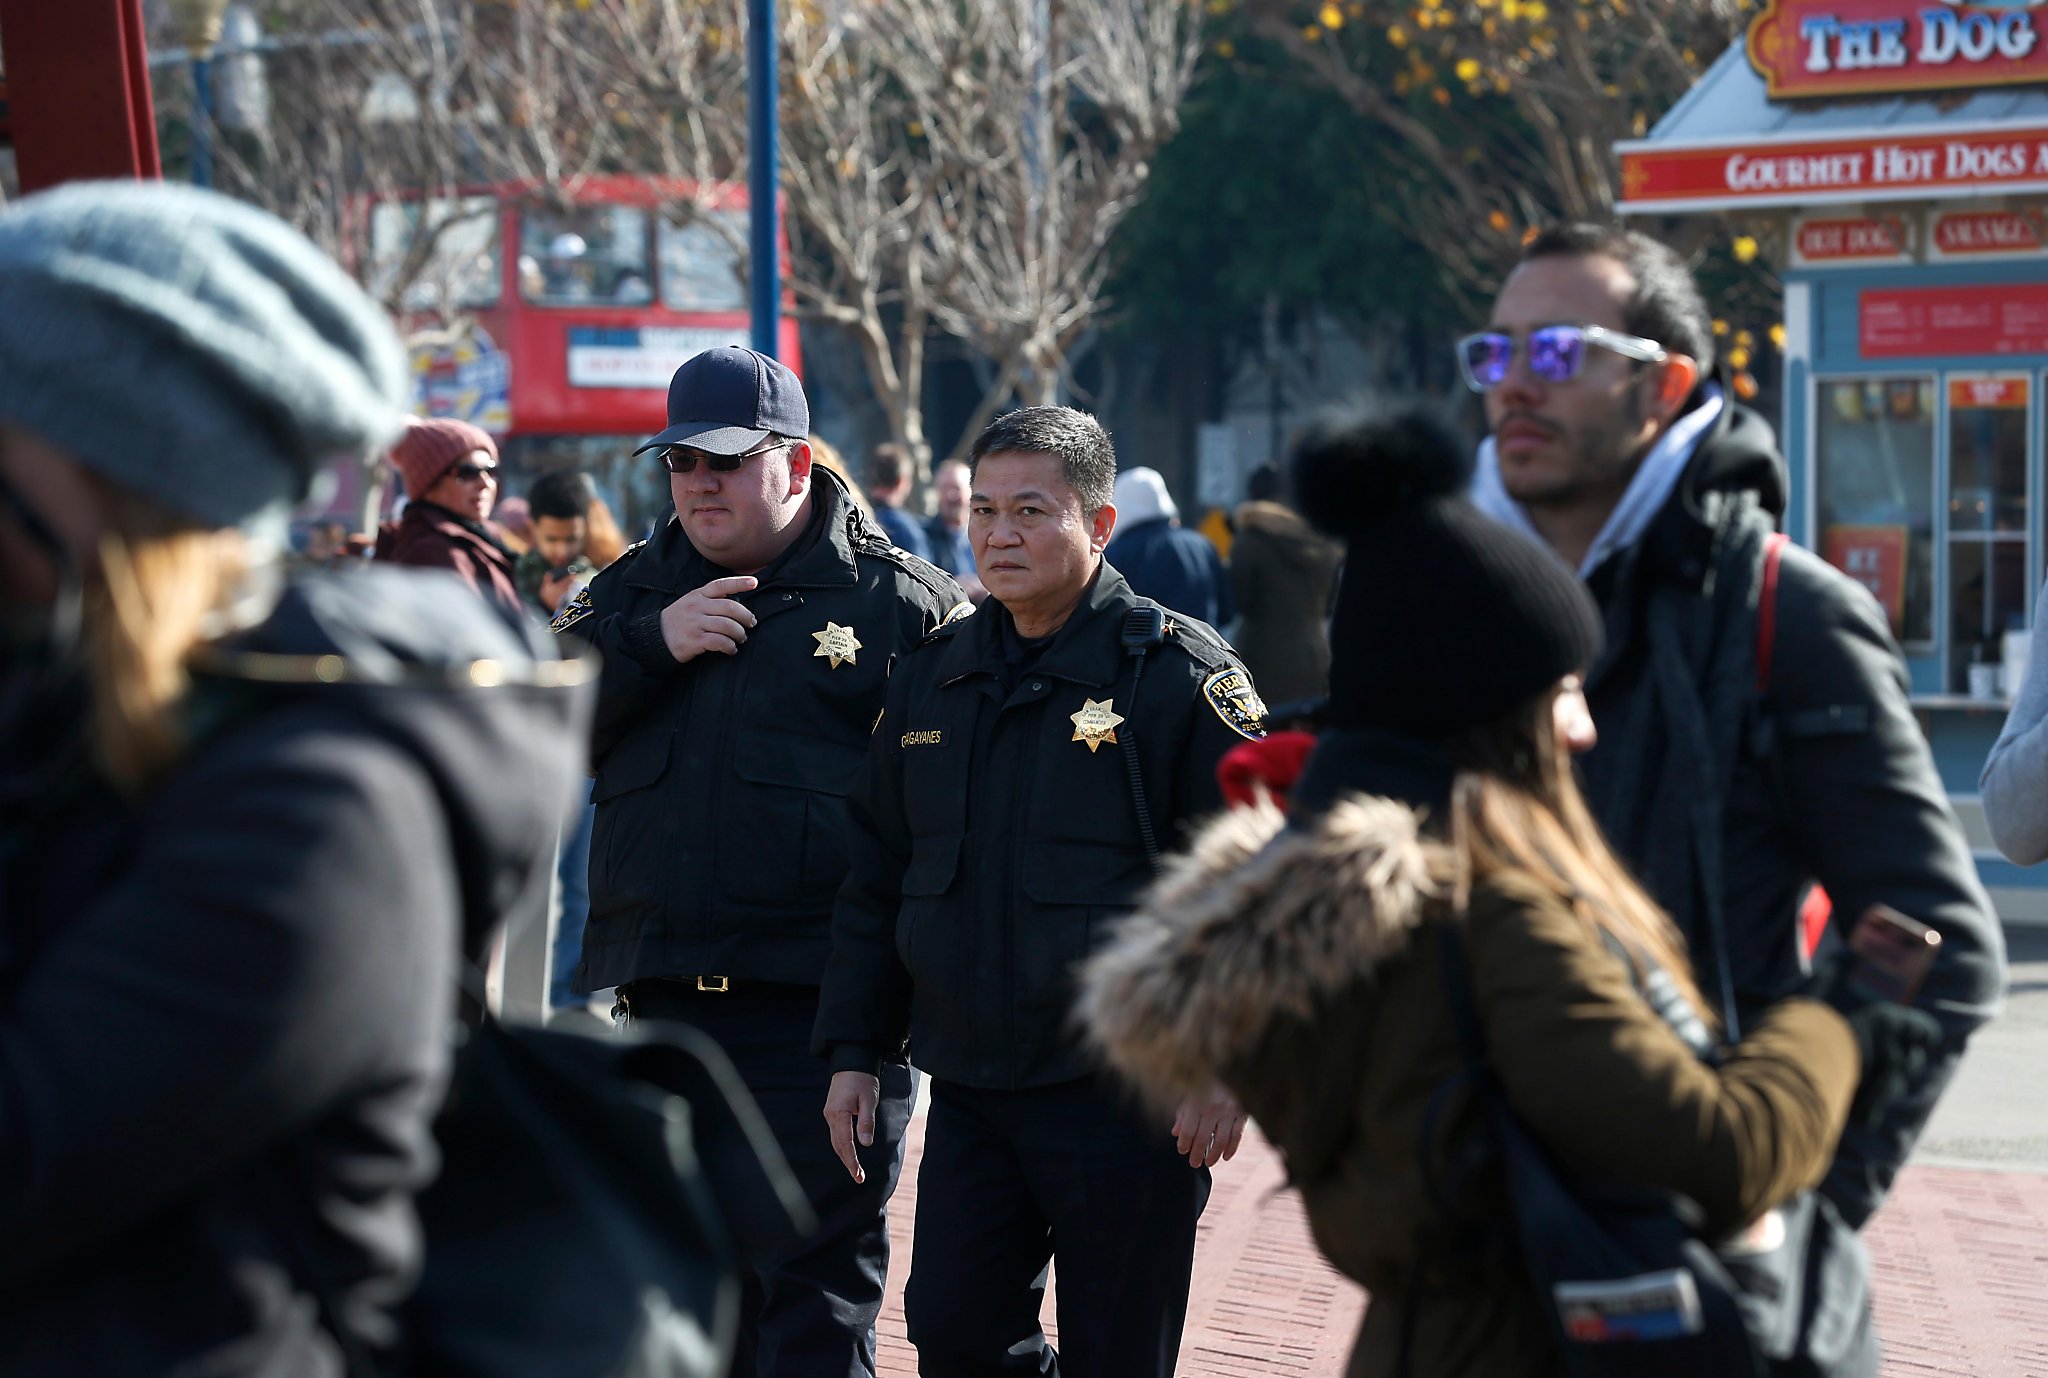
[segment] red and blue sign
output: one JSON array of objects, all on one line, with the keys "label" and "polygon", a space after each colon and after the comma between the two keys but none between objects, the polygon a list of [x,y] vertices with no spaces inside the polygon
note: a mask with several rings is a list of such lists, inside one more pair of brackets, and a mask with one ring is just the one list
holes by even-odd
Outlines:
[{"label": "red and blue sign", "polygon": [[1774,100],[1905,93],[2048,82],[2048,12],[2039,0],[1992,0],[1973,4],[1956,0],[1770,0],[1748,32],[1747,55]]}]

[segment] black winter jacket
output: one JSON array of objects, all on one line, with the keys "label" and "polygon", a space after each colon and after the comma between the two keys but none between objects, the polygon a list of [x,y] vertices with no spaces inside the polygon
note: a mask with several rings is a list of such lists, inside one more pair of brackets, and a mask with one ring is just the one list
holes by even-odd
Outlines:
[{"label": "black winter jacket", "polygon": [[[1170,851],[1187,826],[1220,806],[1216,764],[1232,744],[1262,734],[1263,707],[1235,655],[1209,626],[1168,613],[1170,629],[1139,670],[1119,639],[1127,610],[1149,605],[1105,562],[1083,604],[1011,686],[1005,655],[1010,616],[998,601],[942,628],[899,668],[854,797],[852,868],[834,911],[832,953],[813,1044],[839,1070],[869,1070],[908,1041],[915,1064],[939,1079],[980,1088],[1011,1089],[1056,1084],[1095,1070],[1071,1022],[1075,971],[1152,878],[1128,776],[1127,755],[1135,745],[1156,841]],[[1122,721],[1087,716],[1090,705],[1105,705]]]},{"label": "black winter jacket", "polygon": [[1910,705],[1905,670],[1881,610],[1865,590],[1803,547],[1787,546],[1781,555],[1768,686],[1757,687],[1758,606],[1766,540],[1785,506],[1784,465],[1766,422],[1732,404],[1695,451],[1675,493],[1638,542],[1595,569],[1588,583],[1604,609],[1607,643],[1587,690],[1600,742],[1582,761],[1590,803],[1611,840],[1687,936],[1703,986],[1713,1000],[1731,989],[1738,1012],[1752,1014],[1803,982],[1795,914],[1812,882],[1829,891],[1839,934],[1873,903],[1882,902],[1943,932],[1942,958],[1917,1003],[1940,1019],[1949,1039],[1927,1075],[1875,1130],[1851,1126],[1824,1190],[1858,1226],[1876,1209],[1947,1083],[1971,1031],[1995,1014],[2004,988],[2003,937]]},{"label": "black winter jacket", "polygon": [[[557,662],[445,573],[371,569],[307,577],[290,587],[267,622],[203,665],[191,700],[196,743],[164,783],[132,805],[86,773],[7,815],[0,829],[0,1372],[12,1378],[339,1375],[342,1365],[315,1302],[323,1286],[365,1349],[384,1350],[421,1253],[412,1199],[434,1170],[430,1125],[446,1079],[460,937],[480,953],[489,926],[512,910],[545,905],[556,834],[574,782],[588,709],[590,667]],[[80,731],[76,716],[33,724],[38,731]]]},{"label": "black winter jacket", "polygon": [[[680,665],[666,648],[658,620],[669,603],[728,572],[698,555],[676,519],[600,574],[555,620],[555,629],[598,648],[604,665],[592,745],[596,815],[591,846],[589,918],[574,988],[584,992],[640,979],[696,975],[816,985],[825,969],[832,902],[848,862],[845,798],[861,768],[893,665],[965,600],[952,576],[899,549],[865,520],[836,477],[818,468],[811,526],[740,600],[760,619],[736,655],[707,654]],[[849,628],[859,647],[840,657],[822,640],[831,628]]]}]

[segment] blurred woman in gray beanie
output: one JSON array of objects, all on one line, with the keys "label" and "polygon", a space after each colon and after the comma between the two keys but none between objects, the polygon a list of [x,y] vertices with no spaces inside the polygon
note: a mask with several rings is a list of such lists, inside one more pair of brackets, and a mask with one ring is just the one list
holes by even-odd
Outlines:
[{"label": "blurred woman in gray beanie", "polygon": [[108,183],[60,188],[0,213],[0,1130],[0,1374],[57,1375],[328,1375],[372,1371],[397,1339],[392,1314],[420,1260],[413,1197],[432,1172],[431,1120],[445,1085],[456,961],[508,907],[544,903],[556,826],[577,768],[588,698],[563,664],[449,576],[374,570],[280,582],[253,532],[273,525],[330,461],[359,462],[397,434],[407,385],[403,352],[379,310],[314,246],[267,213],[190,188]]}]

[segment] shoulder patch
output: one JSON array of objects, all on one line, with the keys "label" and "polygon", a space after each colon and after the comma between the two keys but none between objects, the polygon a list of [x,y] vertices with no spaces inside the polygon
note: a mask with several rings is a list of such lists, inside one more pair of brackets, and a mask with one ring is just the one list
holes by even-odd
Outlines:
[{"label": "shoulder patch", "polygon": [[974,604],[970,601],[963,600],[953,607],[941,621],[939,625],[943,626],[954,623],[974,614],[976,609]]},{"label": "shoulder patch", "polygon": [[586,583],[567,604],[563,605],[549,625],[552,632],[563,632],[589,616],[595,611],[589,584]]},{"label": "shoulder patch", "polygon": [[1202,684],[1202,695],[1224,724],[1239,735],[1251,740],[1261,740],[1266,735],[1265,720],[1267,708],[1255,689],[1248,671],[1233,665],[1210,675]]}]

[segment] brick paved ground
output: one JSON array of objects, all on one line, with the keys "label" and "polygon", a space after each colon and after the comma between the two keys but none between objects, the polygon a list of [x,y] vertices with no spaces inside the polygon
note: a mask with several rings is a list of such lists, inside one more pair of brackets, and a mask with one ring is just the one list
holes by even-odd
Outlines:
[{"label": "brick paved ground", "polygon": [[1879,1325],[1887,1345],[1886,1378],[1925,1378],[1934,1374],[1961,1378],[2044,1378],[2048,1373],[2048,1174],[1924,1166],[1907,1168],[1901,1184],[1869,1229]]},{"label": "brick paved ground", "polygon": [[[2048,1378],[2048,1175],[1926,1166],[1910,1168],[1870,1232],[1879,1323],[1889,1348],[1884,1378]],[[1338,1378],[1364,1302],[1362,1292],[1323,1263],[1308,1237],[1296,1197],[1278,1192],[1281,1170],[1271,1148],[1249,1135],[1243,1153],[1217,1173],[1215,1191],[1202,1223],[1179,1378]],[[912,1124],[904,1179],[892,1206],[892,1292],[879,1327],[883,1378],[914,1376],[915,1354],[904,1338],[899,1291],[907,1266],[924,1121],[920,1116]]]}]

